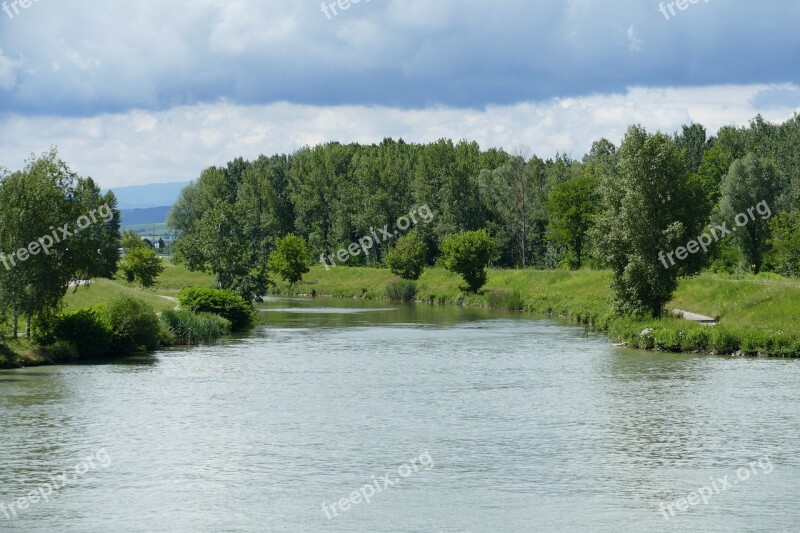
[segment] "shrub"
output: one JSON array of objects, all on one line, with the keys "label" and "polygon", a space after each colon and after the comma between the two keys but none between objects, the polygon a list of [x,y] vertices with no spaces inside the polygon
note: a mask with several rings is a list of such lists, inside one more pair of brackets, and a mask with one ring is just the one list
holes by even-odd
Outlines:
[{"label": "shrub", "polygon": [[386,287],[386,295],[390,301],[409,302],[415,301],[417,292],[416,282],[404,279],[397,279],[389,282]]},{"label": "shrub", "polygon": [[519,311],[524,310],[524,301],[520,291],[493,290],[488,293],[487,299],[489,307],[495,309],[501,309]]},{"label": "shrub", "polygon": [[718,325],[710,328],[709,339],[709,349],[717,354],[727,354],[736,352],[739,348],[736,338],[723,327]]},{"label": "shrub", "polygon": [[427,252],[427,248],[423,239],[415,231],[398,239],[395,247],[390,250],[386,258],[386,263],[389,267],[392,273],[406,280],[417,280],[421,275],[425,266]]},{"label": "shrub", "polygon": [[292,234],[289,234],[277,240],[275,249],[270,254],[268,260],[268,268],[282,277],[283,280],[288,282],[293,285],[302,279],[302,276],[310,270],[309,265],[309,251],[307,241],[302,238]]},{"label": "shrub", "polygon": [[687,332],[683,347],[684,351],[692,351],[705,352],[709,350],[710,327],[704,326],[691,329]]},{"label": "shrub", "polygon": [[162,313],[160,317],[161,321],[171,334],[171,344],[191,345],[214,340],[229,334],[231,330],[231,323],[226,319],[212,313],[196,313],[186,310],[169,310]]},{"label": "shrub", "polygon": [[51,316],[44,316],[37,319],[32,326],[32,339],[42,345],[53,345],[63,342],[72,345],[79,358],[84,359],[98,358],[109,354],[114,343],[114,336],[110,323],[100,310],[96,308],[83,308]]},{"label": "shrub", "polygon": [[119,296],[107,303],[103,308],[103,313],[110,324],[114,337],[114,348],[121,353],[128,353],[154,349],[158,346],[160,337],[160,322],[154,311],[145,301],[128,296]]},{"label": "shrub", "polygon": [[186,288],[181,291],[178,296],[180,308],[197,313],[212,313],[220,316],[230,321],[232,332],[247,328],[252,324],[254,317],[252,305],[246,301],[240,296],[228,290],[196,288]]},{"label": "shrub", "polygon": [[486,268],[495,253],[494,243],[486,230],[480,230],[450,235],[444,238],[441,245],[443,263],[448,270],[460,274],[466,282],[468,290],[475,293],[487,282]]},{"label": "shrub", "polygon": [[42,354],[46,360],[56,363],[70,363],[75,362],[81,359],[81,355],[73,342],[64,340],[59,340],[51,344],[41,348]]}]

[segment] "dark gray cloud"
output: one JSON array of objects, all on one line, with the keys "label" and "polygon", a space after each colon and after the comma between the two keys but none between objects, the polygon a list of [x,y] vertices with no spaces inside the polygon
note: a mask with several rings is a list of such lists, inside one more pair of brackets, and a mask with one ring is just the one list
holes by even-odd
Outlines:
[{"label": "dark gray cloud", "polygon": [[110,2],[38,0],[12,18],[0,11],[0,112],[28,115],[85,116],[136,109],[165,110],[173,107],[223,101],[243,105],[268,104],[281,101],[319,106],[353,105],[421,108],[440,106],[473,108],[563,97],[620,92],[631,86],[655,87],[800,82],[800,46],[796,26],[800,13],[798,0],[768,0],[757,2],[700,1],[681,11],[674,7],[669,19],[659,11],[659,3],[651,0],[589,1],[362,0],[328,19],[317,1],[278,0],[244,1],[193,0]]}]

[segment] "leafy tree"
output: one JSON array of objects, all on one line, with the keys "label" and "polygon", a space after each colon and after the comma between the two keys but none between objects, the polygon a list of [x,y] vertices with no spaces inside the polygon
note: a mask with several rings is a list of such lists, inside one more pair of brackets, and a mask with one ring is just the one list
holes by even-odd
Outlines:
[{"label": "leafy tree", "polygon": [[784,212],[772,219],[770,225],[772,236],[771,243],[773,256],[778,272],[787,276],[800,277],[800,214],[796,212]]},{"label": "leafy tree", "polygon": [[700,124],[694,123],[690,125],[684,125],[680,134],[675,134],[675,142],[678,148],[685,151],[687,169],[690,174],[696,173],[701,164],[707,143],[707,138],[706,129]]},{"label": "leafy tree", "polygon": [[461,275],[467,283],[467,288],[472,292],[476,293],[487,282],[487,275],[486,268],[495,254],[494,242],[485,229],[446,236],[441,245],[444,265],[447,269]]},{"label": "leafy tree", "polygon": [[418,280],[424,270],[427,253],[427,247],[424,241],[417,232],[412,232],[407,235],[400,237],[395,245],[386,256],[386,262],[392,273],[406,280]]},{"label": "leafy tree", "polygon": [[275,249],[269,254],[268,268],[279,275],[283,279],[291,284],[294,284],[301,280],[303,275],[310,271],[309,262],[309,253],[308,244],[306,240],[293,234],[289,234],[276,241]]},{"label": "leafy tree", "polygon": [[[782,179],[774,164],[755,155],[750,154],[733,163],[721,183],[720,217],[732,228],[736,228],[733,234],[741,249],[747,267],[757,274],[761,269],[764,257],[768,249],[770,237],[768,215],[753,212],[759,204],[765,205],[770,214],[782,192]],[[737,228],[736,217],[745,217],[745,224]]]},{"label": "leafy tree", "polygon": [[483,170],[480,175],[481,191],[501,228],[517,245],[518,264],[524,268],[529,264],[531,235],[534,224],[532,220],[536,202],[536,179],[537,161],[526,162],[524,156],[520,153],[508,159],[501,167],[494,170]]},{"label": "leafy tree", "polygon": [[550,221],[548,225],[548,233],[550,239],[566,247],[570,250],[575,268],[581,268],[588,233],[593,223],[594,217],[599,208],[598,181],[594,176],[588,175],[564,182],[557,186],[548,200],[547,206],[550,214]]},{"label": "leafy tree", "polygon": [[138,281],[143,287],[147,288],[154,285],[158,277],[165,268],[161,258],[157,257],[155,250],[142,241],[142,239],[134,232],[126,230],[122,238],[122,243],[125,253],[120,265],[128,281]]},{"label": "leafy tree", "polygon": [[685,205],[690,193],[684,156],[671,138],[659,133],[651,136],[640,126],[631,126],[618,153],[618,176],[605,180],[603,186],[604,204],[595,232],[606,261],[612,268],[614,275],[612,284],[615,300],[615,308],[618,313],[646,314],[661,317],[665,303],[669,301],[676,287],[679,268],[675,265],[663,264],[659,255],[675,249],[681,243],[686,243],[690,235],[695,236],[700,223],[692,218],[692,211]]},{"label": "leafy tree", "polygon": [[0,249],[3,253],[0,269],[0,304],[11,312],[13,335],[18,336],[18,317],[27,318],[26,331],[29,335],[31,318],[57,309],[79,264],[79,258],[71,246],[76,244],[74,237],[74,227],[66,226],[67,234],[60,231],[63,225],[72,223],[78,216],[77,203],[73,201],[76,176],[54,151],[29,160],[24,170],[3,177],[0,187]]}]

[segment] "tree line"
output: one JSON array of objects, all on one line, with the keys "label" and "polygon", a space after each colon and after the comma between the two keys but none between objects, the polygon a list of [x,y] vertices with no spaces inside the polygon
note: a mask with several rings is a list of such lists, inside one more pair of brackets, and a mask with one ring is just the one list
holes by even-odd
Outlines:
[{"label": "tree line", "polygon": [[[474,142],[444,139],[424,145],[389,139],[374,145],[330,143],[248,161],[241,158],[206,170],[182,192],[168,219],[177,234],[176,257],[191,268],[215,273],[221,286],[250,297],[264,293],[268,282],[268,259],[278,239],[293,233],[306,240],[311,257],[327,256],[405,214],[411,206],[426,204],[437,215],[432,223],[415,229],[425,246],[425,264],[437,262],[447,236],[484,229],[494,242],[491,265],[502,268],[612,268],[619,309],[659,312],[679,277],[708,269],[718,272],[769,271],[791,276],[800,275],[800,114],[782,124],[772,124],[758,116],[745,127],[727,126],[711,137],[701,124],[690,124],[673,134],[651,133],[632,125],[619,148],[607,139],[599,139],[579,161],[563,153],[549,159],[496,149],[483,150]],[[695,254],[672,268],[664,268],[657,256],[691,240],[717,221],[727,220],[759,202],[768,202],[773,214],[771,220],[757,222],[733,238],[717,241],[706,253]],[[347,263],[351,266],[382,266],[394,243],[386,242]]]}]

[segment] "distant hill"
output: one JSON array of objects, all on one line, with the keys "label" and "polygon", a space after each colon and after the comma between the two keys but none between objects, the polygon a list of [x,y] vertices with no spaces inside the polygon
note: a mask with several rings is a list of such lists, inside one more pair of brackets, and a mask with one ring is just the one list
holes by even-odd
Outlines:
[{"label": "distant hill", "polygon": [[151,184],[114,188],[112,189],[118,200],[118,207],[123,210],[128,210],[148,208],[162,208],[167,205],[172,205],[177,199],[181,190],[188,185],[188,182],[177,182],[173,183]]},{"label": "distant hill", "polygon": [[148,224],[161,224],[166,222],[168,214],[172,206],[161,206],[157,207],[136,209],[121,209],[121,225],[126,226]]}]

